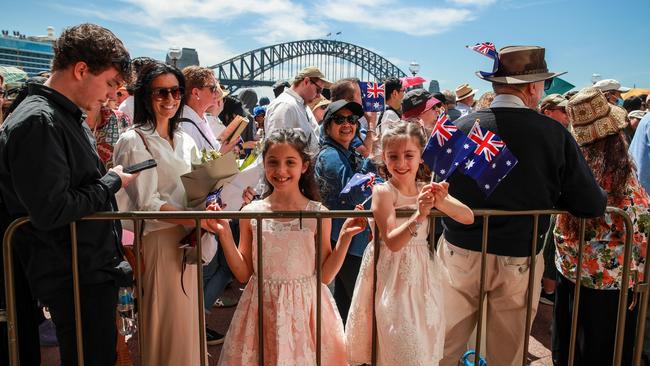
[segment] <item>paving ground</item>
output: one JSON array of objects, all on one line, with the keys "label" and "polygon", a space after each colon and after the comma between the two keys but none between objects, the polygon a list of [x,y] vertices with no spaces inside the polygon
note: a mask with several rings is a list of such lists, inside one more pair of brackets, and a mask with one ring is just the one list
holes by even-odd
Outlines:
[{"label": "paving ground", "polygon": [[[532,361],[530,365],[541,366],[552,365],[550,354],[550,327],[552,315],[552,307],[547,305],[540,304],[538,308],[538,312],[533,324],[533,328],[531,334],[529,350],[529,359]],[[230,320],[236,307],[221,309],[215,308],[206,318],[209,326],[214,329],[224,334],[227,332]],[[49,366],[60,365],[59,361],[58,348],[54,347],[41,347],[42,365]],[[221,351],[221,346],[208,346],[210,365],[216,365]],[[138,358],[137,341],[137,337],[132,339],[128,342],[131,355],[135,366],[139,365]],[[227,296],[239,296],[241,293],[237,286],[230,286],[227,290]]]}]

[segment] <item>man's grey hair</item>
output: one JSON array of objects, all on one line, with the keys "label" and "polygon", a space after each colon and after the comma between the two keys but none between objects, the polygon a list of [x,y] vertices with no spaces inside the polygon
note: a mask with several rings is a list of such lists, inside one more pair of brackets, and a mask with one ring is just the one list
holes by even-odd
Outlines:
[{"label": "man's grey hair", "polygon": [[456,101],[457,102],[455,93],[449,90],[443,90],[442,93],[445,96],[446,100],[446,104],[451,105],[456,105]]}]

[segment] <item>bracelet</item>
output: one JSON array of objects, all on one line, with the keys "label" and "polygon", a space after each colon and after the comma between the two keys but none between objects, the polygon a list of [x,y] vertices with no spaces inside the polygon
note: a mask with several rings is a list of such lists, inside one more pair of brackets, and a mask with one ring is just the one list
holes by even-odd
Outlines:
[{"label": "bracelet", "polygon": [[413,237],[417,237],[417,232],[422,224],[421,222],[415,221],[413,223],[415,226],[415,230],[413,230],[411,229],[411,225],[410,223],[407,227],[411,236]]}]

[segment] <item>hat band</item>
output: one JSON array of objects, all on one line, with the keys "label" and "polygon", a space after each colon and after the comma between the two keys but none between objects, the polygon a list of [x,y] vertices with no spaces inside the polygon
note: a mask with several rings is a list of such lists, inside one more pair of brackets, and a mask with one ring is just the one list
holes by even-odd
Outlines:
[{"label": "hat band", "polygon": [[524,71],[514,72],[515,71],[511,72],[505,70],[501,70],[506,73],[508,74],[506,75],[494,75],[497,76],[511,76],[526,75],[535,74],[548,73],[548,68],[538,68],[540,69],[522,70]]}]

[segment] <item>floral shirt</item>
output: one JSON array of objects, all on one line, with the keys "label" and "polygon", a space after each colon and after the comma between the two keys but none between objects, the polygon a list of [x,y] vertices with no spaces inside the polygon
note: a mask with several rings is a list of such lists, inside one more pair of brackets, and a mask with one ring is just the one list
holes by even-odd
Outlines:
[{"label": "floral shirt", "polygon": [[[584,250],[582,268],[582,285],[589,288],[604,290],[616,290],[620,288],[622,278],[625,236],[625,224],[622,218],[615,214],[606,213],[602,218],[587,220],[586,225]],[[624,199],[617,206],[628,214],[633,223],[631,279],[630,286],[642,279],[646,250],[646,227],[650,217],[648,209],[648,194],[640,185],[633,173],[628,180]],[[577,251],[579,243],[579,236],[566,234],[562,232],[560,223],[567,215],[558,215],[558,223],[554,231],[556,247],[556,256],[555,263],[558,270],[562,275],[575,282],[577,262]]]},{"label": "floral shirt", "polygon": [[125,114],[117,110],[111,110],[110,108],[102,107],[101,110],[101,120],[92,131],[96,141],[97,150],[101,160],[107,168],[111,168],[113,165],[112,161],[113,147],[118,140],[121,134],[126,131],[131,124],[129,117]]}]

